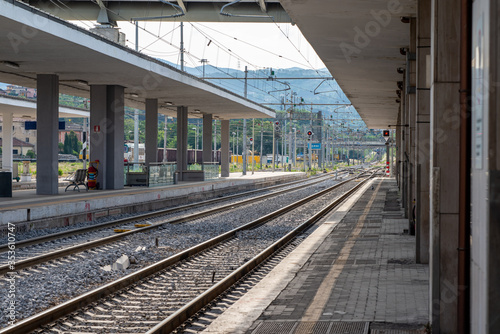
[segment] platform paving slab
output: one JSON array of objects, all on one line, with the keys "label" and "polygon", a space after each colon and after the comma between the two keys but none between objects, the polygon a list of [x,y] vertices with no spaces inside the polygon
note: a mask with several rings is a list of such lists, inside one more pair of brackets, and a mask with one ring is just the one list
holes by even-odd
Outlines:
[{"label": "platform paving slab", "polygon": [[355,196],[348,200],[266,277],[240,300],[234,304],[205,329],[204,333],[246,333],[251,334],[286,333],[369,333],[371,325],[374,333],[382,333],[386,330],[396,333],[422,333],[428,321],[428,266],[414,263],[415,237],[402,233],[408,226],[408,220],[403,218],[403,212],[396,201],[397,187],[394,179],[378,178],[362,188]]}]

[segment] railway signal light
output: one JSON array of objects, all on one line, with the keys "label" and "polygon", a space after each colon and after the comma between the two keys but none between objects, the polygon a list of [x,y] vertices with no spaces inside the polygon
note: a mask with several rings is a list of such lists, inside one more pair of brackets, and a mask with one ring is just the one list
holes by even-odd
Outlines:
[{"label": "railway signal light", "polygon": [[390,131],[388,130],[383,130],[383,136],[386,141],[386,143],[389,139],[390,135]]},{"label": "railway signal light", "polygon": [[275,123],[275,131],[280,131],[280,123],[281,122],[277,121]]},{"label": "railway signal light", "polygon": [[307,134],[308,136],[312,136],[312,131],[308,131]]}]

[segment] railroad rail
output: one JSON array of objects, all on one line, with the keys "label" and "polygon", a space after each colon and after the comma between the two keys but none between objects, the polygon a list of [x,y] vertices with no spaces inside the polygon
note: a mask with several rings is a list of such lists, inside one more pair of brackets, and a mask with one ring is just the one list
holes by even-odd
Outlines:
[{"label": "railroad rail", "polygon": [[[125,238],[131,235],[157,229],[166,224],[179,224],[232,209],[236,206],[245,205],[279,195],[302,188],[306,182],[308,186],[310,186],[324,181],[324,177],[331,176],[326,174],[318,177],[313,181],[305,182],[302,180],[291,182],[284,185],[273,186],[256,191],[251,191],[220,198],[205,201],[141,214],[75,230],[66,231],[41,237],[20,241],[16,245],[17,250],[30,246],[43,244],[47,242],[89,232],[100,230],[107,228],[132,224],[124,230],[131,230],[116,234],[111,231],[106,232],[114,234],[103,237],[99,237],[95,240],[79,243],[75,245],[29,257],[20,259],[18,254],[15,269],[19,270],[81,252],[90,249],[112,243]],[[230,201],[242,197],[260,193],[265,190],[273,190],[289,186],[293,187],[266,194],[257,196],[237,202],[233,202],[228,204],[194,213],[183,215],[179,217],[165,220],[159,223],[147,224],[143,227],[133,227],[137,223],[143,223],[152,218],[189,210],[203,206],[220,203],[222,201]],[[0,274],[5,274],[11,271],[9,264],[0,265]],[[5,249],[8,245],[3,245],[1,249]]]},{"label": "railroad rail", "polygon": [[[137,295],[162,277],[172,277],[172,270],[180,270],[183,265],[188,273],[196,255],[201,259],[201,268],[207,268],[206,258],[212,258],[221,253],[223,245],[234,245],[236,237],[240,234],[258,228],[264,228],[263,224],[286,214],[299,207],[330,193],[334,190],[354,181],[354,178],[342,182],[266,215],[247,224],[234,229],[133,273],[91,291],[26,319],[20,321],[14,325],[0,330],[0,334],[7,333],[26,333],[58,319],[99,300],[108,297],[108,301],[103,303],[120,303],[121,297],[112,295],[124,289],[128,289],[127,295]],[[212,275],[212,286],[207,289],[206,284],[201,286],[203,291],[198,297],[184,296],[191,301],[182,300],[183,306],[175,306],[167,304],[164,312],[171,313],[166,319],[158,323],[147,333],[166,333],[173,330],[261,263],[273,253],[320,219],[359,188],[369,178],[366,178],[312,216],[303,223],[295,227],[289,232],[255,255],[234,271],[221,270],[219,274],[207,271],[208,275]],[[141,300],[150,299],[159,291],[154,289],[149,292],[150,297],[137,297]],[[85,311],[86,316],[81,315],[74,317],[84,321],[89,312]],[[238,262],[227,261],[229,264],[228,268],[235,266]],[[160,282],[162,286],[159,290],[164,291],[169,288]],[[136,319],[135,322],[144,321],[146,319]],[[224,276],[216,282],[217,276]],[[115,318],[112,323],[120,323]],[[101,311],[102,306],[95,309]],[[185,278],[185,273],[180,275]],[[176,311],[171,309],[176,307]]]}]

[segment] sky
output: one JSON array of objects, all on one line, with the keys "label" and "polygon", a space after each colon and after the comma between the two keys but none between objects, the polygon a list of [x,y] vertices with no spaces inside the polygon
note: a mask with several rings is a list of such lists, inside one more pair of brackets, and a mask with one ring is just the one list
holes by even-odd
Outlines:
[{"label": "sky", "polygon": [[[286,68],[295,67],[313,69],[321,69],[325,67],[312,48],[296,26],[289,24],[263,23],[198,23],[184,22],[184,31],[185,66],[194,67],[201,65],[201,59],[206,59],[209,65],[219,67],[243,70],[246,64],[250,70],[268,68]],[[176,64],[180,64],[180,22],[139,22],[139,51],[151,56],[164,59]],[[135,49],[135,26],[132,22],[118,21],[119,30],[126,34],[127,46]],[[96,23],[75,21],[73,23],[86,28],[92,27]]]}]

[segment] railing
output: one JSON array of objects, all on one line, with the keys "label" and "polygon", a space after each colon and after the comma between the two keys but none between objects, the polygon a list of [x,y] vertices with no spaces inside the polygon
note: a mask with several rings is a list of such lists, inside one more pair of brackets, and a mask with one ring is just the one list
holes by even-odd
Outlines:
[{"label": "railing", "polygon": [[124,186],[132,186],[136,185],[147,186],[148,184],[148,175],[147,166],[142,162],[127,162],[124,166]]},{"label": "railing", "polygon": [[155,187],[169,185],[174,184],[174,174],[177,168],[177,163],[171,163],[165,162],[167,163],[150,163],[149,170],[149,187]]},{"label": "railing", "polygon": [[204,179],[207,180],[214,180],[219,178],[219,166],[218,162],[205,162],[207,163],[203,163]]},{"label": "railing", "polygon": [[187,166],[187,170],[189,170],[198,171],[203,170],[203,165],[199,163],[194,163],[196,164],[190,164]]}]

